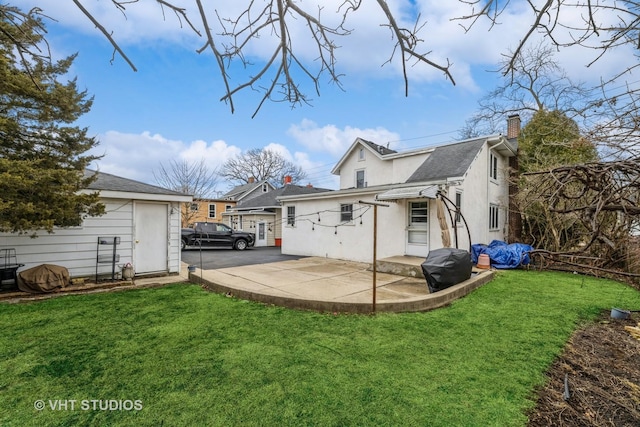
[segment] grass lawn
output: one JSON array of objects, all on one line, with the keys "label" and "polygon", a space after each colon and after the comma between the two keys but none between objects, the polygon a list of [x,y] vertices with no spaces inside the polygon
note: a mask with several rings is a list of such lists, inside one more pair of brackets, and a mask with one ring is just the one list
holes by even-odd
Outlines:
[{"label": "grass lawn", "polygon": [[[194,285],[176,285],[163,288],[59,298],[19,305],[0,304],[0,426],[160,426],[307,425],[330,426],[521,426],[527,423],[526,410],[532,407],[535,388],[544,382],[544,373],[575,328],[614,306],[640,310],[640,293],[619,283],[569,274],[513,271],[499,273],[495,280],[448,307],[425,313],[362,315],[319,314],[261,305],[206,292]],[[44,403],[42,411],[34,407]]]}]

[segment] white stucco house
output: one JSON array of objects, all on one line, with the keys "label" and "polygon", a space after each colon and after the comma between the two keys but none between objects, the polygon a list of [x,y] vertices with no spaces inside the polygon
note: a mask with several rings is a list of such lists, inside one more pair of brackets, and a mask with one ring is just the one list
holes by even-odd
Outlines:
[{"label": "white stucco house", "polygon": [[283,209],[282,252],[288,254],[325,257],[363,262],[371,262],[373,243],[373,207],[367,203],[382,203],[387,206],[378,206],[377,259],[402,255],[426,257],[429,251],[443,247],[440,222],[437,217],[436,195],[439,191],[460,208],[468,227],[468,232],[462,219],[445,215],[454,247],[455,243],[453,229],[457,230],[458,248],[469,250],[470,244],[490,242],[495,239],[505,240],[508,232],[508,216],[509,198],[508,171],[509,159],[515,157],[520,120],[516,115],[517,123],[509,123],[509,132],[506,137],[500,134],[402,152],[397,152],[358,137],[331,171],[340,177],[340,190],[314,194],[307,194],[278,197]]},{"label": "white stucco house", "polygon": [[67,267],[71,277],[111,276],[114,252],[117,259],[116,264],[117,274],[126,263],[132,263],[136,275],[179,273],[181,262],[180,239],[181,227],[180,220],[181,212],[179,204],[192,201],[192,196],[102,172],[86,171],[86,175],[97,173],[97,178],[86,191],[99,191],[101,201],[106,207],[106,214],[98,217],[87,217],[79,227],[56,228],[51,235],[45,231],[37,232],[37,237],[0,232],[0,249],[14,248],[18,262],[25,265],[17,272],[43,264],[51,264]]}]

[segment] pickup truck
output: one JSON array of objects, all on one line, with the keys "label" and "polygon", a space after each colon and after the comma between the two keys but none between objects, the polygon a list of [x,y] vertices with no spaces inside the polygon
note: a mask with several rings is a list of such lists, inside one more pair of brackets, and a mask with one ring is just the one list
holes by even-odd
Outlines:
[{"label": "pickup truck", "polygon": [[210,247],[228,247],[238,250],[242,250],[255,245],[255,234],[241,231],[234,230],[227,225],[222,223],[206,222],[197,222],[186,228],[182,228],[181,233],[181,249],[184,250],[187,246]]}]

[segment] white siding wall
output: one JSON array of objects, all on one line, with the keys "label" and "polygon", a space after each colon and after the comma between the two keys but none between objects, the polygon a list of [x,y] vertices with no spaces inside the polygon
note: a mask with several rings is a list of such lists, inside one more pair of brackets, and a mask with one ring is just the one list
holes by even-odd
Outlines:
[{"label": "white siding wall", "polygon": [[[49,234],[44,231],[39,232],[37,238],[31,238],[27,235],[0,233],[0,248],[15,248],[19,264],[26,264],[19,271],[43,264],[53,264],[66,267],[72,277],[93,277],[96,272],[96,262],[98,246],[98,237],[120,237],[120,244],[115,248],[120,257],[117,267],[132,261],[133,233],[133,201],[124,199],[103,199],[106,209],[106,214],[100,217],[88,217],[81,226],[64,229],[55,229],[53,234]],[[170,215],[169,272],[179,272],[181,259],[180,246],[180,203],[172,203],[169,207],[173,207],[175,213]],[[111,264],[98,264],[98,274],[111,274]],[[112,254],[112,247],[108,245],[100,245],[100,254]]]},{"label": "white siding wall", "polygon": [[[428,158],[429,154],[425,153],[426,154],[418,154],[410,156],[393,159],[393,183],[404,183],[418,168]],[[381,182],[381,184],[387,184],[390,182]]]},{"label": "white siding wall", "polygon": [[[310,256],[315,256],[364,262],[371,262],[373,241],[373,207],[357,204],[358,200],[373,201],[374,195],[356,198],[345,196],[327,200],[319,199],[289,203],[282,208],[285,213],[287,206],[295,205],[297,219],[294,227],[283,224],[282,253]],[[389,203],[389,207],[378,207],[378,259],[404,253],[405,229],[405,210],[402,204]],[[351,224],[338,226],[336,231],[335,225],[340,224],[340,207],[341,203],[353,203],[354,220]],[[317,223],[319,211],[321,222]],[[359,221],[362,214],[362,225]]]},{"label": "white siding wall", "polygon": [[392,184],[393,183],[404,183],[413,173],[427,158],[428,154],[420,154],[386,160],[380,159],[377,155],[364,147],[365,156],[364,160],[359,160],[359,151],[361,146],[357,146],[342,164],[340,170],[340,189],[354,188],[356,185],[356,170],[365,170],[365,180],[367,187]]},{"label": "white siding wall", "polygon": [[[506,235],[508,198],[508,184],[506,179],[508,160],[494,152],[498,159],[498,181],[489,178],[489,167],[490,149],[486,144],[479,153],[472,165],[462,185],[463,194],[462,209],[471,231],[471,239],[473,244],[479,243],[488,244],[494,239],[503,240]],[[499,230],[493,231],[489,230],[489,204],[500,205]]]},{"label": "white siding wall", "polygon": [[388,177],[392,175],[392,163],[390,162],[381,160],[378,156],[365,148],[365,156],[364,160],[359,160],[358,157],[360,146],[357,146],[341,166],[340,173],[340,189],[356,188],[356,175],[355,171],[365,169],[365,180],[367,187],[388,183]]}]

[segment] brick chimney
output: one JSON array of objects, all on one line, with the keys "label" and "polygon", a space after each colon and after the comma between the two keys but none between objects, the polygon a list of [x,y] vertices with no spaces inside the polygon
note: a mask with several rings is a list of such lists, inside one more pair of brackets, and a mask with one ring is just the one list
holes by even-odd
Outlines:
[{"label": "brick chimney", "polygon": [[507,138],[509,139],[518,138],[520,133],[521,123],[520,116],[517,114],[508,116],[507,121]]},{"label": "brick chimney", "polygon": [[284,178],[284,185],[287,185],[292,183],[292,177],[290,175],[286,175]]},{"label": "brick chimney", "polygon": [[250,184],[255,183],[255,177],[249,177],[248,179],[248,183]]},{"label": "brick chimney", "polygon": [[308,188],[313,188],[313,185],[310,183],[309,183],[305,186]]}]

